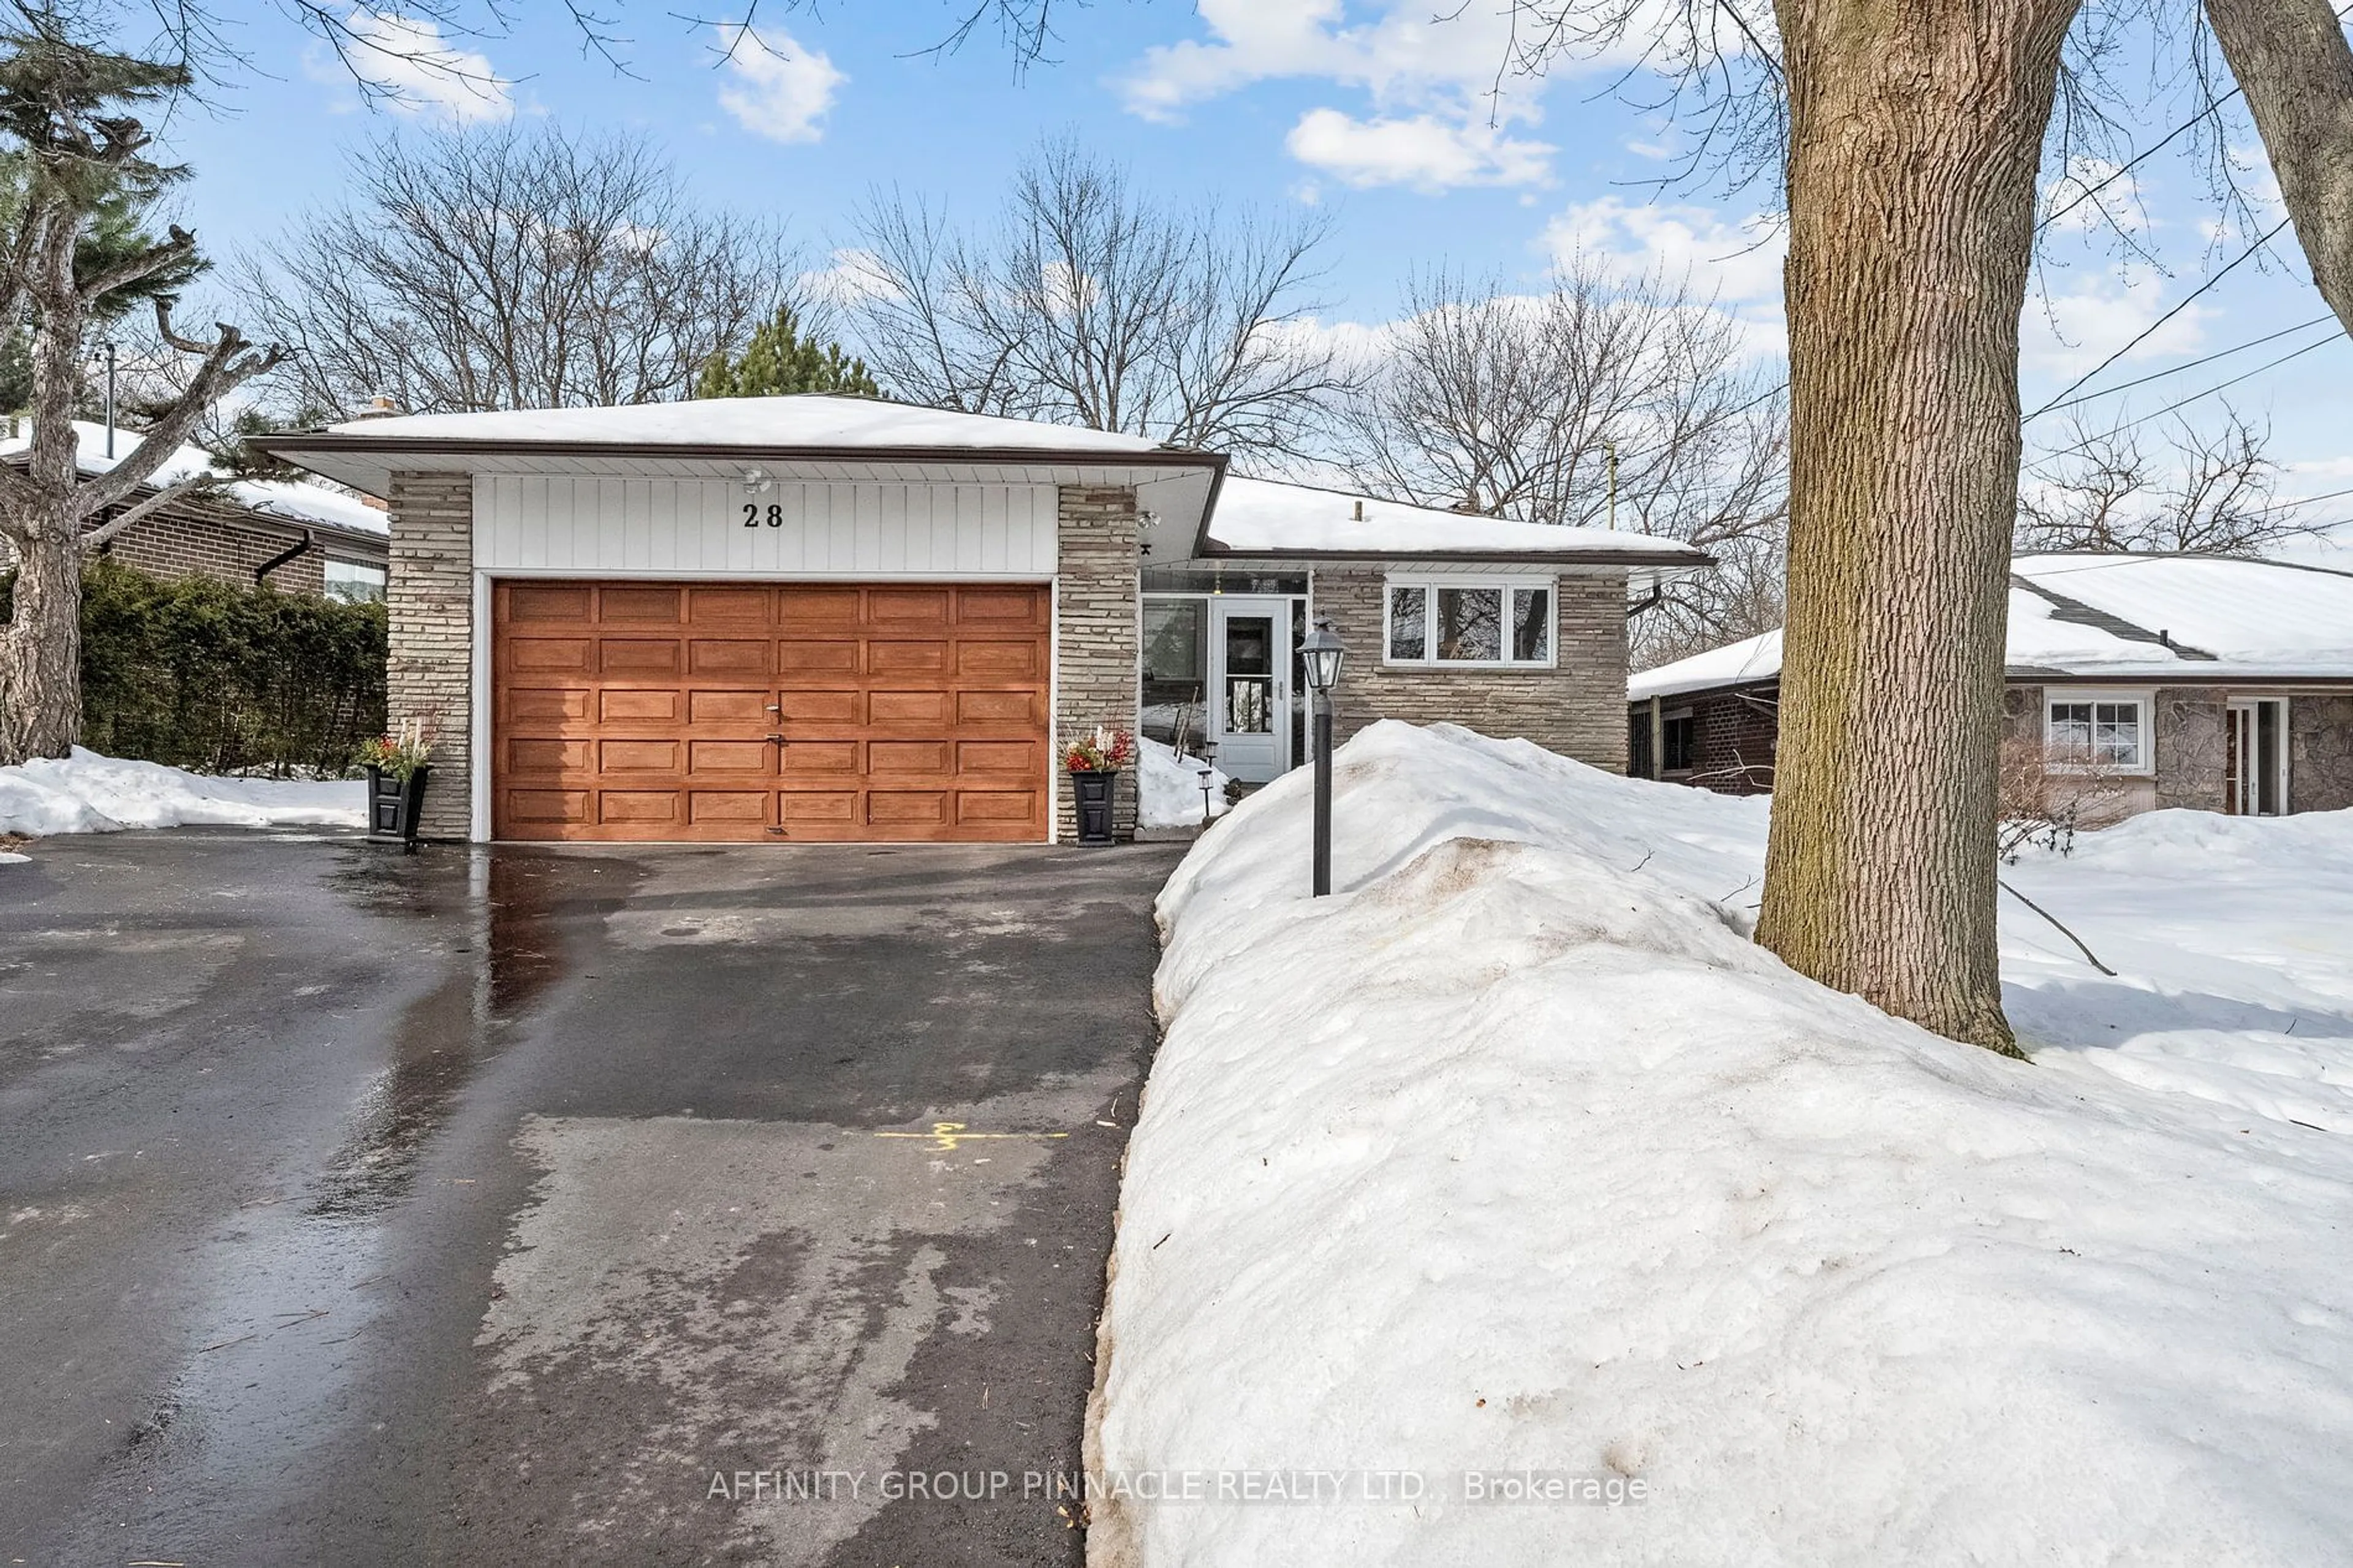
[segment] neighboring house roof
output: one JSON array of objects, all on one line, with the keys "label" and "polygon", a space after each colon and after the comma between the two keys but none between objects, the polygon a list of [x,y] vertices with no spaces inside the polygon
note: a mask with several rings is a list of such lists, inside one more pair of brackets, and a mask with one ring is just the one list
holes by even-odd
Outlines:
[{"label": "neighboring house roof", "polygon": [[[273,515],[301,525],[321,524],[385,537],[389,533],[389,517],[357,496],[311,480],[269,480],[229,478],[206,451],[193,446],[179,446],[142,485],[157,490],[189,478],[210,473],[224,479],[214,494],[255,512]],[[108,472],[139,448],[143,437],[138,431],[117,427],[113,458],[106,456],[106,426],[94,421],[75,421],[78,468],[84,475]],[[20,421],[20,433],[0,437],[0,461],[19,458],[30,448],[30,421]]]},{"label": "neighboring house roof", "polygon": [[[2005,662],[2012,679],[2089,679],[2202,682],[2234,679],[2353,679],[2353,574],[2300,564],[2224,557],[2162,554],[2043,554],[2013,561]],[[1781,634],[1776,631],[1637,674],[1628,683],[1632,701],[1767,682],[1781,673]]]},{"label": "neighboring house roof", "polygon": [[1221,485],[1195,549],[1198,557],[1414,559],[1566,562],[1695,568],[1709,563],[1706,553],[1680,541],[1643,533],[1541,523],[1454,511],[1295,484],[1229,476]]}]

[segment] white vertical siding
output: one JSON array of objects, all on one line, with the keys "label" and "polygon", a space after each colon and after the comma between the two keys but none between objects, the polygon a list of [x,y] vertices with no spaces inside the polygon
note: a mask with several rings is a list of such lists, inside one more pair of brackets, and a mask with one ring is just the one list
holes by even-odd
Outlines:
[{"label": "white vertical siding", "polygon": [[[1050,577],[1056,569],[1056,510],[1053,486],[1017,484],[779,483],[754,496],[739,481],[486,475],[476,480],[476,567],[481,571],[702,576],[739,574],[789,576],[922,577],[962,576]],[[757,506],[754,527],[744,526],[744,505]],[[776,527],[765,523],[771,505],[778,509]]]}]

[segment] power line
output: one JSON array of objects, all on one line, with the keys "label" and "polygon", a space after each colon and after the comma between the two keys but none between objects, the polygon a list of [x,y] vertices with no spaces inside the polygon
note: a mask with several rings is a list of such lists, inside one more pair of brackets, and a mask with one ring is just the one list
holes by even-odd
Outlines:
[{"label": "power line", "polygon": [[2023,417],[2028,421],[2042,416],[2144,342],[2220,282],[2232,270],[2259,252],[2269,241],[2288,226],[2289,219],[2285,217],[2211,276],[2200,286],[2124,345],[2115,351],[2062,391],[2057,397]]},{"label": "power line", "polygon": [[2162,370],[2067,401],[2049,404],[2031,417],[2069,407],[2135,388],[2229,356],[2334,320],[2334,312],[2325,312],[2316,318]]}]

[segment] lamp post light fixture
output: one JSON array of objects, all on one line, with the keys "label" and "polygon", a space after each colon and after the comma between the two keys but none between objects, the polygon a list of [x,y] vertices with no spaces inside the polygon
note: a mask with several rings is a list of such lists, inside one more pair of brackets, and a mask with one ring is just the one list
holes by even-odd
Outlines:
[{"label": "lamp post light fixture", "polygon": [[1326,619],[1319,619],[1300,645],[1304,678],[1313,694],[1314,768],[1314,802],[1313,897],[1329,895],[1331,879],[1332,692],[1339,680],[1347,650]]}]

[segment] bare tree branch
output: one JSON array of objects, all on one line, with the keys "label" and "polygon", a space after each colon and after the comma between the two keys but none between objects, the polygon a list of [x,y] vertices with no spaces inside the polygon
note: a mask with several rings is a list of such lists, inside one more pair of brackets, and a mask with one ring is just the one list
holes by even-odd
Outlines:
[{"label": "bare tree branch", "polygon": [[99,527],[83,532],[79,546],[85,553],[91,553],[138,522],[179,501],[203,495],[218,489],[218,479],[208,474],[178,480],[120,512]]}]

